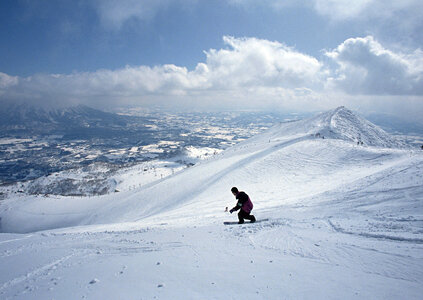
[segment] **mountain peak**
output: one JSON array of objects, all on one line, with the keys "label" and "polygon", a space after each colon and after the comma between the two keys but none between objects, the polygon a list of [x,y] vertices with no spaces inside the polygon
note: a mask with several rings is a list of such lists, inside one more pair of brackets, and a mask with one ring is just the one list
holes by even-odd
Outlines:
[{"label": "mountain peak", "polygon": [[403,145],[392,136],[374,124],[352,111],[343,106],[319,115],[316,117],[321,119],[322,123],[325,124],[324,132],[330,137],[362,143],[366,145],[382,147],[399,147]]},{"label": "mountain peak", "polygon": [[371,146],[392,148],[401,147],[405,145],[380,128],[346,107],[345,106],[341,106],[326,112],[322,113],[310,118],[295,122],[292,122],[282,126],[280,133],[291,135],[304,134],[302,133],[328,138],[344,140]]},{"label": "mountain peak", "polygon": [[331,118],[334,119],[339,119],[350,120],[357,119],[359,118],[358,114],[355,113],[344,106],[341,106],[337,108],[328,112],[328,113],[332,115]]}]

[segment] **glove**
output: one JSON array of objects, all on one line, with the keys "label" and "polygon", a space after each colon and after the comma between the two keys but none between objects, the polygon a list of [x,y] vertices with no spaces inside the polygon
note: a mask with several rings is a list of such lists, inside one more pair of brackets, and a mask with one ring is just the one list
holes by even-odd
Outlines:
[{"label": "glove", "polygon": [[234,209],[230,209],[229,213],[230,211],[231,215],[234,211]]}]

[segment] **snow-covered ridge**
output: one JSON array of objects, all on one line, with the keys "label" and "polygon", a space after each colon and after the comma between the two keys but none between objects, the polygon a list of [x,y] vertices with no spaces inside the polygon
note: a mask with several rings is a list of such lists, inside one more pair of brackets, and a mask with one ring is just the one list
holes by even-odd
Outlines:
[{"label": "snow-covered ridge", "polygon": [[325,134],[327,131],[327,135],[336,138],[348,140],[356,142],[362,142],[366,145],[380,147],[386,147],[391,148],[402,147],[403,143],[400,142],[380,128],[344,107],[340,107],[332,111],[322,114],[321,117],[324,120],[326,127],[321,134]]},{"label": "snow-covered ridge", "polygon": [[322,138],[326,138],[339,139],[369,146],[392,148],[402,148],[406,145],[389,134],[382,129],[350,110],[342,106],[327,112],[322,113],[310,118],[293,122],[281,124],[273,129],[273,138],[279,136],[292,136],[304,134]]}]

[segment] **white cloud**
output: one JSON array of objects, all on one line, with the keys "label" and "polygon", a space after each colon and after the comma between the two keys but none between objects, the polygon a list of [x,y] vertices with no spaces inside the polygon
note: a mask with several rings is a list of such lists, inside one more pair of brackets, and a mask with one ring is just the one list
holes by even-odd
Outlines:
[{"label": "white cloud", "polygon": [[423,20],[422,16],[423,8],[423,1],[419,0],[406,0],[396,1],[374,0],[300,0],[264,0],[260,1],[248,0],[227,0],[229,4],[251,10],[256,10],[258,6],[263,6],[271,9],[275,11],[288,11],[293,8],[308,9],[323,17],[327,21],[331,21],[334,25],[347,22],[357,30],[360,30],[368,34],[378,35],[386,40],[406,42],[411,45],[420,45],[422,42],[421,33],[423,29]]},{"label": "white cloud", "polygon": [[207,65],[209,72],[208,77],[211,83],[216,87],[272,86],[288,88],[301,87],[305,86],[309,87],[320,84],[321,70],[322,66],[318,60],[313,57],[300,53],[278,42],[274,42],[252,38],[244,38],[224,37],[224,41],[231,49],[211,50],[206,52],[207,58]]},{"label": "white cloud", "polygon": [[309,1],[303,0],[264,0],[260,1],[250,0],[226,0],[232,5],[248,7],[252,8],[258,5],[263,5],[278,9],[286,9],[295,6],[307,7],[312,9],[321,15],[329,17],[333,20],[342,21],[347,19],[382,18],[393,18],[397,13],[405,12],[416,17],[421,15],[423,4],[421,0],[406,0],[396,1],[374,0],[313,0]]},{"label": "white cloud", "polygon": [[352,38],[345,41],[334,50],[327,53],[327,56],[334,60],[339,67],[335,72],[335,76],[328,79],[328,85],[334,87],[341,89],[351,94],[384,95],[423,95],[423,52],[419,49],[409,53],[402,53],[394,52],[385,48],[371,36],[363,38]]},{"label": "white cloud", "polygon": [[197,0],[94,0],[94,7],[100,18],[101,22],[105,27],[119,29],[128,21],[133,20],[138,20],[147,21],[153,19],[160,10],[165,10],[175,3],[179,5],[189,5]]},{"label": "white cloud", "polygon": [[17,85],[18,81],[18,77],[14,76],[10,76],[7,74],[0,72],[0,89],[4,89],[12,86]]},{"label": "white cloud", "polygon": [[385,1],[383,0],[357,0],[353,1],[345,0],[314,0],[314,8],[319,14],[327,16],[334,20],[341,21],[347,19],[384,19],[386,20],[394,18],[399,14],[406,13],[408,17],[417,18],[421,15],[423,5],[422,1],[418,0]]},{"label": "white cloud", "polygon": [[[136,99],[158,98],[167,99],[174,97],[209,98],[213,94],[221,98],[245,101],[270,96],[292,94],[290,90],[322,88],[324,73],[321,63],[317,59],[298,52],[278,42],[274,42],[252,38],[245,38],[223,37],[227,48],[217,50],[213,49],[206,52],[206,62],[197,64],[194,70],[190,71],[186,68],[174,65],[125,67],[117,70],[99,70],[95,72],[64,74],[40,74],[24,78],[15,78],[13,86],[2,84],[0,88],[3,93],[4,98],[31,98],[40,101],[76,101],[92,103],[101,101],[122,103]],[[8,77],[4,73],[1,82],[6,82]]]},{"label": "white cloud", "polygon": [[406,52],[393,51],[386,48],[372,37],[356,38],[349,39],[327,54],[325,62],[299,52],[279,42],[252,38],[238,38],[226,36],[224,40],[226,46],[221,49],[212,49],[205,52],[206,59],[191,70],[177,65],[163,65],[154,67],[142,66],[128,66],[115,70],[99,70],[95,72],[79,72],[68,74],[38,74],[28,77],[14,77],[0,72],[0,100],[20,100],[24,99],[46,105],[76,103],[81,103],[100,108],[129,104],[148,105],[153,103],[166,104],[175,104],[204,107],[223,107],[275,108],[280,107],[306,110],[330,108],[339,105],[372,107],[372,99],[378,99],[377,107],[386,99],[385,105],[389,102],[391,107],[405,102],[406,98],[421,99],[423,94],[423,53],[420,49]]},{"label": "white cloud", "polygon": [[353,0],[355,1],[347,0],[314,0],[314,8],[319,14],[326,15],[330,17],[335,20],[341,20],[355,18],[359,17],[366,13],[366,12],[371,11],[370,6],[378,0]]},{"label": "white cloud", "polygon": [[292,6],[307,5],[307,0],[263,0],[259,1],[253,0],[227,0],[229,4],[236,6],[242,6],[248,8],[253,8],[259,6],[266,5],[264,6],[269,6],[275,9],[284,9]]},{"label": "white cloud", "polygon": [[110,27],[119,28],[127,21],[133,18],[144,20],[153,17],[157,11],[166,5],[167,0],[159,0],[155,1],[147,0],[142,1],[134,0],[124,0],[122,1],[106,0],[95,1],[96,5],[96,8],[103,25]]}]

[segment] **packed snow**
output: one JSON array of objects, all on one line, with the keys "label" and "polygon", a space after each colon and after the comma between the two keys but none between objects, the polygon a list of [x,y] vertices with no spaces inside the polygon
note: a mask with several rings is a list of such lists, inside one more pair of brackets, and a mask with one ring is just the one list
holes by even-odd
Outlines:
[{"label": "packed snow", "polygon": [[[131,170],[135,187],[118,193],[95,197],[17,196],[0,201],[0,299],[420,299],[423,292],[423,151],[412,150],[403,143],[344,107],[341,107],[305,120],[278,124],[269,130],[183,170],[141,186],[136,186],[137,170]],[[225,212],[225,207],[232,207],[237,202],[229,190],[235,185],[250,196],[254,204],[253,213],[261,223],[225,226],[223,221],[237,221],[237,215]]]}]

